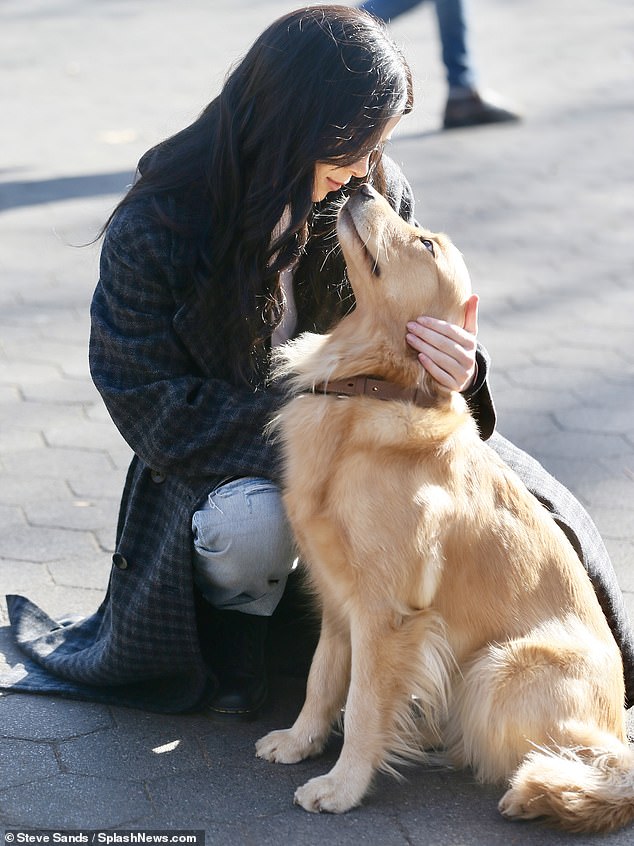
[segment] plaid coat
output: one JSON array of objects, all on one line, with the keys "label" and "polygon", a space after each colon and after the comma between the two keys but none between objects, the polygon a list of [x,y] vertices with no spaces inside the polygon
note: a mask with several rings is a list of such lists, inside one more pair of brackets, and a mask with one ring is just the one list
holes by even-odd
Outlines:
[{"label": "plaid coat", "polygon": [[[263,426],[279,404],[279,397],[271,390],[241,388],[231,384],[222,312],[213,326],[201,319],[205,311],[186,283],[183,267],[188,246],[184,239],[156,222],[148,200],[137,200],[118,211],[106,234],[101,255],[100,276],[92,304],[91,374],[115,423],[134,452],[122,497],[111,576],[106,597],[94,615],[78,622],[55,622],[23,596],[6,598],[15,638],[28,657],[25,668],[0,678],[0,686],[62,695],[166,712],[186,711],[203,704],[210,685],[209,673],[201,648],[209,622],[203,604],[196,599],[192,576],[191,516],[217,481],[227,476],[278,477],[276,448],[263,437]],[[496,433],[489,442],[555,516],[586,566],[625,657],[629,700],[634,703],[634,640],[611,564],[594,524],[576,500],[534,461]],[[333,291],[329,310],[321,314],[310,293],[297,285],[298,330],[325,331],[341,308],[340,292]],[[491,437],[496,421],[486,379],[488,358],[480,350],[478,383],[468,397],[484,438]],[[396,167],[388,162],[388,193],[395,208],[407,219],[413,218],[412,192]],[[211,293],[222,303],[223,290]]]}]

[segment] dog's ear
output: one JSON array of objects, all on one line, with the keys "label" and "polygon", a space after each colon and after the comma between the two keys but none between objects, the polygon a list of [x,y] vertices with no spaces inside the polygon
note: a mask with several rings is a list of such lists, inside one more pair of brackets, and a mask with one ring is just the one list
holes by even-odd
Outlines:
[{"label": "dog's ear", "polygon": [[464,317],[463,328],[471,334],[477,336],[478,328],[478,314],[479,296],[476,294],[472,294],[466,301],[464,309]]}]

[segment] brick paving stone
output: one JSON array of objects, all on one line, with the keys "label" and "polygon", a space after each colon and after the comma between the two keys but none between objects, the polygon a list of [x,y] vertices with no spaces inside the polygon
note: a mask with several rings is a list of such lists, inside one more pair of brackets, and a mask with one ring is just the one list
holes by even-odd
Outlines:
[{"label": "brick paving stone", "polygon": [[76,404],[81,404],[98,401],[99,395],[95,387],[87,377],[83,379],[62,379],[57,383],[47,382],[26,384],[21,387],[21,392],[25,400],[30,402]]},{"label": "brick paving stone", "polygon": [[619,412],[624,408],[631,407],[634,414],[633,402],[634,404],[634,380],[629,380],[623,379],[623,385],[616,385],[612,382],[606,381],[600,384],[594,384],[591,393],[584,392],[580,397],[584,404],[590,407],[596,406],[602,409],[610,409],[609,413],[611,414],[613,410]]},{"label": "brick paving stone", "polygon": [[616,570],[617,570],[619,583],[623,591],[632,592],[634,600],[634,543],[631,539],[623,540],[608,539],[606,544],[612,561]]},{"label": "brick paving stone", "polygon": [[116,540],[116,512],[113,508],[113,518],[109,527],[105,529],[94,532],[99,547],[106,552],[111,553],[115,552]]},{"label": "brick paving stone", "polygon": [[0,406],[0,422],[3,426],[8,425],[19,428],[31,429],[40,432],[45,424],[51,426],[57,423],[63,425],[66,421],[83,418],[82,409],[79,405],[71,406],[59,403],[46,403],[24,402],[22,396],[18,393],[18,401],[10,405]]},{"label": "brick paving stone", "polygon": [[0,487],[0,503],[8,505],[21,506],[36,496],[51,499],[67,499],[73,494],[64,480],[52,477],[44,479],[21,474],[12,476],[5,471],[2,475],[2,483]]},{"label": "brick paving stone", "polygon": [[601,459],[601,464],[609,474],[618,478],[625,477],[630,481],[634,481],[634,448],[629,455],[621,456],[613,459],[605,458]]},{"label": "brick paving stone", "polygon": [[80,473],[87,476],[93,475],[98,478],[101,473],[108,474],[112,469],[112,465],[105,453],[86,450],[81,450],[66,448],[54,448],[50,447],[35,453],[21,450],[3,457],[3,464],[8,473],[16,475],[20,472],[31,476],[46,478],[65,478],[75,473]]},{"label": "brick paving stone", "polygon": [[600,478],[574,484],[578,495],[582,496],[591,508],[600,507],[629,510],[634,511],[634,481],[625,476],[618,478]]},{"label": "brick paving stone", "polygon": [[630,504],[629,508],[602,507],[598,506],[592,508],[592,516],[602,536],[606,539],[626,540],[631,539],[634,535],[634,509]]},{"label": "brick paving stone", "polygon": [[37,562],[55,561],[67,555],[89,557],[94,556],[98,549],[95,537],[89,532],[51,527],[25,526],[13,526],[9,534],[0,534],[0,558],[12,558],[18,561]]},{"label": "brick paving stone", "polygon": [[[61,619],[71,616],[87,616],[92,614],[97,610],[103,599],[104,593],[104,588],[83,587],[77,584],[72,587],[52,585],[45,577],[34,581],[27,588],[22,591],[11,583],[11,587],[4,589],[3,593],[16,593],[24,595],[41,608],[53,619]],[[8,625],[8,612],[3,601],[0,605],[0,625]],[[23,656],[11,654],[10,666],[23,661]],[[12,635],[8,628],[6,632],[8,640],[2,640],[2,644],[10,643]],[[4,630],[0,628],[0,636]]]},{"label": "brick paving stone", "polygon": [[59,773],[59,766],[52,744],[34,741],[30,738],[26,740],[0,739],[0,784],[4,787],[18,786],[30,782],[35,782]]},{"label": "brick paving stone", "polygon": [[53,578],[46,564],[33,562],[21,561],[16,559],[4,558],[0,558],[0,581],[4,583],[11,582],[12,590],[19,593],[32,588],[36,584],[41,583],[50,587],[53,583]]},{"label": "brick paving stone", "polygon": [[43,426],[43,435],[48,445],[55,447],[82,449],[105,450],[127,449],[128,453],[131,452],[110,420],[98,423],[83,416],[75,421],[63,425],[51,426]]},{"label": "brick paving stone", "polygon": [[303,846],[322,846],[335,843],[342,846],[407,846],[416,843],[436,843],[427,839],[425,826],[418,834],[426,840],[411,839],[405,831],[400,820],[388,813],[381,816],[375,814],[365,805],[360,809],[340,816],[300,814],[298,808],[290,808],[285,815],[250,816],[248,807],[244,806],[239,810],[234,826],[234,839],[228,842],[234,846],[256,843],[260,846],[277,846],[281,843],[296,844]]},{"label": "brick paving stone", "polygon": [[[61,560],[44,563],[37,563],[12,559],[0,558],[0,584],[11,585],[10,592],[27,596],[42,607],[53,618],[71,613],[91,613],[98,607],[107,585],[111,567],[111,553],[101,550],[88,556],[82,557],[68,557]],[[8,620],[3,601],[0,605],[0,619],[4,625]]]},{"label": "brick paving stone", "polygon": [[112,729],[113,719],[106,706],[93,703],[75,702],[54,697],[34,696],[23,694],[11,694],[0,698],[0,737],[11,739],[50,741],[90,735]]},{"label": "brick paving stone", "polygon": [[3,339],[2,348],[10,361],[20,361],[35,364],[48,364],[56,367],[62,374],[66,368],[79,371],[84,375],[88,373],[88,353],[85,338],[78,343],[53,339],[40,338],[35,344],[32,337],[19,337],[14,339]]},{"label": "brick paving stone", "polygon": [[61,379],[61,375],[58,368],[49,364],[36,363],[17,361],[8,361],[6,362],[0,362],[0,383],[7,385],[22,387],[26,385],[33,385],[41,383],[58,383]]},{"label": "brick paving stone", "polygon": [[111,556],[105,548],[90,558],[67,558],[57,561],[47,562],[45,566],[52,579],[53,583],[60,587],[75,587],[79,584],[84,588],[92,588],[103,592],[107,588],[111,567]]},{"label": "brick paving stone", "polygon": [[529,384],[515,385],[510,383],[497,390],[495,377],[492,377],[492,387],[494,395],[494,401],[501,417],[507,409],[517,411],[523,410],[527,415],[551,413],[554,407],[570,408],[578,405],[579,401],[572,392],[560,389],[549,389]]},{"label": "brick paving stone", "polygon": [[97,775],[109,778],[142,782],[183,773],[192,773],[195,779],[197,772],[208,769],[203,753],[195,737],[179,729],[178,721],[172,718],[170,730],[155,733],[151,739],[135,730],[134,726],[128,726],[126,731],[114,730],[102,734],[98,737],[90,736],[71,738],[58,744],[58,756],[61,766],[65,771],[86,775]]},{"label": "brick paving stone", "polygon": [[41,528],[46,527],[79,530],[97,531],[111,526],[113,518],[113,510],[109,501],[105,502],[104,508],[99,501],[92,501],[88,499],[74,498],[67,501],[53,501],[43,498],[34,498],[32,502],[24,509],[29,526]]},{"label": "brick paving stone", "polygon": [[528,414],[520,409],[512,409],[505,407],[498,415],[497,427],[499,431],[519,446],[526,436],[539,436],[543,439],[549,438],[559,431],[551,414],[545,412],[541,413]]},{"label": "brick paving stone", "polygon": [[25,429],[2,426],[2,437],[0,441],[0,455],[9,453],[18,450],[41,449],[42,445],[42,435],[38,432],[32,431]]},{"label": "brick paving stone", "polygon": [[124,443],[122,439],[116,439],[113,444],[108,446],[107,453],[114,467],[125,474],[128,468],[133,455],[132,450]]},{"label": "brick paving stone", "polygon": [[586,371],[582,369],[572,369],[561,364],[556,354],[548,358],[548,364],[539,363],[534,357],[530,364],[523,366],[517,366],[505,373],[511,384],[533,391],[551,391],[558,395],[555,402],[561,405],[561,398],[563,394],[571,406],[579,404],[578,393],[583,393],[583,388],[588,386],[588,376]]},{"label": "brick paving stone", "polygon": [[143,786],[130,782],[62,773],[44,780],[0,790],[0,818],[8,826],[19,826],[31,829],[110,829],[127,825],[131,827],[140,819],[148,819],[151,808]]},{"label": "brick paving stone", "polygon": [[496,319],[494,315],[492,318],[486,317],[487,329],[485,330],[486,346],[492,357],[492,367],[491,376],[493,380],[503,376],[508,380],[513,373],[519,368],[530,367],[531,355],[534,344],[532,339],[530,343],[520,337],[517,338],[517,343],[513,343],[513,336],[516,333],[510,332],[507,326],[500,330],[494,323]]},{"label": "brick paving stone", "polygon": [[604,381],[609,384],[613,384],[618,387],[615,390],[615,396],[618,396],[622,390],[630,391],[631,387],[634,382],[634,363],[624,361],[620,368],[616,371],[611,371],[604,374]]},{"label": "brick paving stone", "polygon": [[582,411],[578,410],[571,411],[557,410],[555,417],[562,428],[571,431],[577,431],[603,433],[616,433],[634,437],[634,397],[624,398],[624,407],[617,409],[595,408],[585,407]]},{"label": "brick paving stone", "polygon": [[527,449],[534,449],[536,454],[572,458],[585,455],[592,455],[593,457],[615,459],[620,458],[624,459],[631,454],[631,449],[624,438],[619,435],[578,432],[559,432],[547,440],[526,438]]},{"label": "brick paving stone", "polygon": [[[550,454],[539,455],[541,463],[559,481],[575,493],[576,497],[583,503],[587,510],[591,505],[591,494],[606,476],[605,470],[598,461],[592,459],[584,460],[578,457],[563,456],[557,456]],[[534,440],[529,444],[529,452],[535,454],[540,451]]]},{"label": "brick paving stone", "polygon": [[20,506],[4,505],[0,505],[0,523],[6,530],[11,531],[16,528],[19,529],[25,526],[26,520],[24,511]]},{"label": "brick paving stone", "polygon": [[251,766],[234,769],[234,755],[220,764],[199,770],[193,773],[179,774],[149,780],[147,784],[148,793],[154,805],[159,808],[166,806],[175,793],[180,796],[180,810],[194,819],[229,824],[243,818],[262,818],[291,809],[294,786],[291,775],[298,779],[297,768],[278,767],[274,773],[270,771],[272,766],[256,759],[253,751],[249,752]]},{"label": "brick paving stone", "polygon": [[623,357],[619,349],[607,349],[603,347],[574,346],[569,344],[560,344],[543,349],[534,351],[533,355],[535,363],[550,370],[554,361],[561,370],[565,367],[569,378],[576,373],[580,376],[587,376],[588,371],[617,371],[623,366]]},{"label": "brick paving stone", "polygon": [[226,739],[225,754],[229,753],[234,747],[237,733],[240,737],[244,734],[251,738],[253,733],[257,731],[256,724],[243,723],[236,725],[224,722],[216,723],[203,712],[195,712],[177,716],[139,711],[132,709],[113,706],[110,709],[116,729],[123,736],[129,734],[138,743],[143,743],[152,748],[163,745],[181,737],[195,737],[202,742],[200,746],[207,762],[211,761],[204,747],[204,737],[212,737],[214,746],[217,740],[219,745],[222,738]]},{"label": "brick paving stone", "polygon": [[109,424],[113,423],[104,404],[100,402],[87,406],[84,413],[85,413],[85,418],[96,423],[101,423],[106,422]]},{"label": "brick paving stone", "polygon": [[[69,475],[66,481],[73,495],[81,499],[114,499],[118,503],[122,492],[128,463],[119,462],[120,466],[116,469],[112,469],[106,472],[101,472],[97,477],[87,477],[80,469]],[[108,452],[109,461],[116,467],[116,462]]]},{"label": "brick paving stone", "polygon": [[[19,401],[20,397],[16,387],[11,385],[0,385],[0,414],[2,408],[10,407],[14,404]],[[1,340],[0,343],[0,356],[2,356],[1,347]]]},{"label": "brick paving stone", "polygon": [[[485,843],[489,846],[565,846],[570,843],[570,836],[533,825],[529,828],[504,821],[495,809],[504,790],[478,785],[474,791],[472,782],[460,774],[452,774],[450,785],[442,784],[435,790],[428,789],[409,793],[405,802],[397,791],[391,791],[392,800],[398,802],[401,809],[398,815],[399,823],[409,843],[432,843],[439,846],[454,846],[459,843]],[[589,845],[592,841],[581,836],[581,843]],[[434,811],[439,806],[443,808],[442,816]],[[474,831],[474,819],[477,819],[477,840]]]}]

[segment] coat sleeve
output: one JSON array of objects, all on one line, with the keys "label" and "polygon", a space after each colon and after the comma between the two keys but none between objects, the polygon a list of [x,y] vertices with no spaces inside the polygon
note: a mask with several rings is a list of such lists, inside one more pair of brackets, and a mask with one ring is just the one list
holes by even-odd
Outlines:
[{"label": "coat sleeve", "polygon": [[[93,379],[112,418],[131,449],[149,466],[164,473],[185,476],[253,475],[277,478],[277,449],[264,438],[263,429],[279,403],[274,392],[238,388],[221,378],[210,378],[175,327],[179,306],[174,294],[174,268],[170,265],[171,233],[132,207],[123,207],[111,223],[103,243],[100,264],[100,276],[91,307],[90,369]],[[214,326],[207,327],[213,339]]]},{"label": "coat sleeve", "polygon": [[490,357],[485,347],[478,342],[476,354],[477,372],[475,381],[463,394],[468,404],[470,410],[476,422],[482,440],[488,440],[494,433],[496,425],[496,412],[489,386],[488,375],[490,364]]}]

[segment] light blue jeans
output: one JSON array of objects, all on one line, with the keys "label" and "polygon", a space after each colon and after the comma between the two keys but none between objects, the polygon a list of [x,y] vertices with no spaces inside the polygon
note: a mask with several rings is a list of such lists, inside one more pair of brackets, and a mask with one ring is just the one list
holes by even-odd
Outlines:
[{"label": "light blue jeans", "polygon": [[[434,0],[443,59],[450,91],[458,89],[474,89],[476,85],[476,75],[470,49],[467,12],[467,0]],[[389,21],[421,4],[425,0],[366,0],[360,7],[383,20]]]},{"label": "light blue jeans", "polygon": [[270,617],[282,596],[288,576],[296,561],[296,553],[291,530],[284,511],[279,488],[268,479],[254,477],[230,479],[212,490],[202,508],[194,513],[192,521],[194,544],[194,580],[203,595],[215,608],[235,611]]}]

